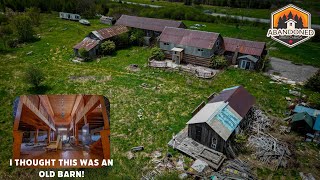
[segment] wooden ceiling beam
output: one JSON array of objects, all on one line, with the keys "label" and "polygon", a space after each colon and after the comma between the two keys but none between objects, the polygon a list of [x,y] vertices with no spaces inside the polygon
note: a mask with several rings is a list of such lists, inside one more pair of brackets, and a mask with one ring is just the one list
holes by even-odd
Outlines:
[{"label": "wooden ceiling beam", "polygon": [[54,112],[52,108],[51,104],[47,95],[39,95],[40,101],[42,104],[46,109],[49,114],[54,121]]}]

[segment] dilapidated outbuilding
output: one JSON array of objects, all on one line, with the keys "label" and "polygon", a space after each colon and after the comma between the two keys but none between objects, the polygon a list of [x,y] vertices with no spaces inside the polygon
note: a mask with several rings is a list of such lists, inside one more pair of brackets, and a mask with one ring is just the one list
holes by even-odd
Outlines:
[{"label": "dilapidated outbuilding", "polygon": [[291,128],[292,130],[302,134],[311,133],[313,132],[314,123],[315,119],[306,112],[300,112],[302,113],[297,113],[293,115],[290,122]]},{"label": "dilapidated outbuilding", "polygon": [[88,36],[86,37],[79,43],[73,47],[74,51],[76,56],[80,57],[79,50],[83,48],[87,51],[89,52],[89,57],[93,58],[99,54],[99,50],[100,44],[107,40],[124,33],[128,32],[130,30],[126,27],[121,25],[117,26],[114,26],[90,32]]},{"label": "dilapidated outbuilding", "polygon": [[165,28],[166,27],[186,28],[186,27],[182,21],[169,20],[153,18],[140,17],[136,16],[123,15],[116,21],[115,25],[123,25],[132,28],[139,29],[144,31],[146,36],[149,37],[158,37]]},{"label": "dilapidated outbuilding", "polygon": [[250,70],[259,69],[261,65],[261,61],[265,56],[267,53],[266,47],[266,43],[264,42],[252,41],[233,38],[224,37],[224,40],[225,56],[232,64],[237,65],[242,69],[246,69]]},{"label": "dilapidated outbuilding", "polygon": [[101,16],[100,21],[103,25],[104,24],[110,25],[114,24],[115,20],[113,17],[105,16]]},{"label": "dilapidated outbuilding", "polygon": [[231,88],[225,89],[216,96],[207,104],[194,116],[187,122],[188,128],[188,136],[198,142],[210,148],[220,152],[225,152],[231,148],[231,141],[239,130],[244,118],[254,104],[256,99],[246,90],[241,86],[236,86]]},{"label": "dilapidated outbuilding", "polygon": [[165,52],[166,58],[171,59],[177,64],[184,63],[188,63],[207,67],[211,67],[212,63],[212,56],[223,53],[223,40],[220,34],[211,32],[199,31],[195,30],[191,30],[180,28],[170,27],[166,27],[163,31],[160,36],[159,43],[160,48]]},{"label": "dilapidated outbuilding", "polygon": [[59,17],[63,19],[67,19],[70,20],[79,21],[81,18],[82,17],[78,14],[69,13],[63,12],[59,12]]}]

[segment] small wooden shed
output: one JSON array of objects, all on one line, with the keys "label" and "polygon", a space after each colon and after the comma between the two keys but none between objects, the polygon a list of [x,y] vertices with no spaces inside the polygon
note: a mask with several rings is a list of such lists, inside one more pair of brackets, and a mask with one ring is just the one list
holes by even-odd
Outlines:
[{"label": "small wooden shed", "polygon": [[79,21],[81,18],[82,17],[78,14],[68,13],[64,12],[60,12],[59,15],[60,18],[62,19],[66,19],[70,20]]},{"label": "small wooden shed", "polygon": [[241,56],[237,58],[238,60],[238,64],[239,68],[249,70],[254,70],[259,68],[260,67],[260,63],[259,59],[251,55],[244,55],[242,56]]},{"label": "small wooden shed", "polygon": [[244,120],[243,119],[250,110],[255,102],[255,98],[247,91],[241,86],[236,86],[226,89],[225,89],[211,100],[194,116],[187,122],[188,128],[188,136],[194,140],[210,148],[220,152],[224,153],[230,149],[232,150],[231,143]]}]

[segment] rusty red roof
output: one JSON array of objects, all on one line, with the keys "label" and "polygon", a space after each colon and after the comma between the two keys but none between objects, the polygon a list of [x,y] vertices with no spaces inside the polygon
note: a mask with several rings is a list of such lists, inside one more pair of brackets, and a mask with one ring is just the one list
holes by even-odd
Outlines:
[{"label": "rusty red roof", "polygon": [[262,55],[264,50],[265,50],[266,44],[265,42],[252,41],[239,39],[233,38],[224,38],[224,43],[226,52],[227,51],[235,52],[237,51],[243,54],[253,55],[260,56]]},{"label": "rusty red roof", "polygon": [[194,30],[183,29],[181,28],[166,27],[163,31],[160,36],[160,40],[161,42],[165,42],[183,45],[188,46],[196,47],[198,48],[211,49],[213,48],[216,41],[219,36],[219,34],[217,33]]},{"label": "rusty red roof", "polygon": [[166,26],[169,27],[174,27],[179,28],[177,27],[185,28],[186,26],[180,21],[168,20],[152,18],[140,17],[134,16],[122,15],[117,21],[115,24],[116,25],[123,25],[129,27],[147,30],[157,31],[158,32],[162,32]]},{"label": "rusty red roof", "polygon": [[121,34],[129,31],[127,27],[122,25],[116,25],[118,26],[113,26],[106,28],[101,29],[96,31],[92,31],[93,34],[101,40],[104,40]]},{"label": "rusty red roof", "polygon": [[229,105],[242,117],[244,117],[252,106],[255,104],[255,97],[250,94],[243,86],[236,86],[234,87],[233,87],[225,89],[222,91],[216,96],[211,100],[210,99],[209,103],[221,102],[220,101],[228,102]]},{"label": "rusty red roof", "polygon": [[84,39],[79,43],[72,48],[77,49],[85,48],[88,52],[89,51],[95,47],[99,44],[99,41],[97,40],[95,40],[87,37]]}]

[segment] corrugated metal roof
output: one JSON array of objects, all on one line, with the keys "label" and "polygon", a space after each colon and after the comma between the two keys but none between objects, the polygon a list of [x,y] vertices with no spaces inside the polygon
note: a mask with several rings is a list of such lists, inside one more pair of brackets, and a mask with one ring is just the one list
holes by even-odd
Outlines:
[{"label": "corrugated metal roof", "polygon": [[97,40],[95,40],[87,37],[85,38],[79,43],[72,48],[76,49],[80,49],[83,48],[87,50],[88,51],[89,51],[95,47],[99,44],[99,41]]},{"label": "corrugated metal roof", "polygon": [[210,103],[205,106],[189,121],[186,123],[189,124],[206,123],[221,137],[226,141],[242,120],[242,117],[227,104],[229,103],[221,102],[218,102],[214,103]]},{"label": "corrugated metal roof", "polygon": [[320,115],[318,115],[315,122],[313,129],[317,131],[320,131]]},{"label": "corrugated metal roof", "polygon": [[320,115],[320,110],[310,108],[298,105],[296,105],[293,111],[293,112],[297,113],[306,112],[311,116],[316,117],[319,115]]},{"label": "corrugated metal roof", "polygon": [[139,17],[135,16],[122,15],[117,21],[115,24],[116,25],[123,25],[129,27],[137,28],[139,29],[150,30],[160,32],[162,32],[166,26],[169,27],[177,27],[175,28],[181,27],[185,27],[185,25],[180,21],[168,20],[152,18]]},{"label": "corrugated metal roof", "polygon": [[209,103],[213,103],[221,101],[228,102],[231,107],[242,117],[244,117],[250,109],[255,103],[255,98],[242,86],[234,86],[236,87],[229,88],[222,91],[216,96],[211,100],[210,99]]},{"label": "corrugated metal roof", "polygon": [[219,36],[219,34],[217,33],[201,31],[184,29],[180,28],[166,27],[163,31],[160,36],[160,40],[161,42],[165,42],[183,45],[188,46],[196,47],[198,48],[211,49],[213,48],[216,41]]},{"label": "corrugated metal roof", "polygon": [[238,39],[233,38],[229,38],[225,37],[224,40],[225,50],[228,51],[235,52],[237,51],[243,54],[261,56],[266,46],[266,43],[264,42],[253,41]]},{"label": "corrugated metal roof", "polygon": [[292,122],[303,121],[305,121],[312,129],[314,124],[313,118],[308,114],[309,113],[304,112],[300,113],[297,113],[292,116]]},{"label": "corrugated metal roof", "polygon": [[[91,32],[94,34],[101,40],[104,40],[121,34],[129,31],[129,30],[126,26],[120,25],[116,25],[118,26],[113,26],[106,28]],[[98,36],[97,34],[98,32]]]}]

